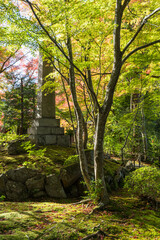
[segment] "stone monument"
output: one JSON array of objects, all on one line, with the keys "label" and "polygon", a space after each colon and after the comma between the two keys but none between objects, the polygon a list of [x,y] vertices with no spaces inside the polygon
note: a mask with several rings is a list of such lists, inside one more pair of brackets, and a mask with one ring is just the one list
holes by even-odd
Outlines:
[{"label": "stone monument", "polygon": [[[41,87],[42,87],[45,81],[50,81],[54,81],[54,79],[48,75],[51,73],[53,73],[53,69],[47,62],[42,59],[41,55],[39,60],[38,75],[38,84],[37,105],[36,118],[33,122],[32,126],[28,129],[29,138],[39,145],[52,145],[69,146],[70,144],[70,138],[68,135],[64,135],[64,128],[60,127],[60,120],[55,118],[55,92],[53,91],[50,93],[44,92],[46,91],[41,91]],[[47,80],[46,79],[47,76]]]}]

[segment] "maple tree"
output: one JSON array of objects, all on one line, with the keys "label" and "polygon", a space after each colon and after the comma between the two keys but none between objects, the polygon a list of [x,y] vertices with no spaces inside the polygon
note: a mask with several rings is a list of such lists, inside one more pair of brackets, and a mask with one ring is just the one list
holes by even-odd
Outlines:
[{"label": "maple tree", "polygon": [[2,123],[3,128],[2,131],[7,131],[13,128],[18,134],[22,134],[27,133],[27,129],[31,122],[35,118],[36,96],[36,84],[37,78],[38,58],[29,57],[21,51],[22,58],[18,58],[18,62],[13,58],[14,64],[10,65],[5,70],[1,75],[1,80],[3,84],[0,86],[2,87],[1,94],[1,106],[2,116],[1,116],[3,124]]},{"label": "maple tree", "polygon": [[[90,189],[90,177],[88,173],[88,168],[84,150],[87,146],[88,135],[87,130],[87,122],[86,111],[94,125],[94,167],[96,187],[101,189],[99,197],[99,201],[105,204],[109,200],[105,185],[105,180],[103,168],[104,155],[103,150],[104,136],[106,123],[112,107],[114,93],[115,93],[118,80],[127,73],[133,72],[134,68],[132,64],[134,57],[137,53],[141,53],[141,57],[146,54],[152,59],[154,51],[158,51],[160,41],[157,36],[158,34],[158,29],[157,25],[160,23],[158,1],[141,1],[119,0],[106,2],[102,0],[98,1],[59,1],[45,0],[33,1],[26,0],[22,1],[17,1],[20,5],[16,5],[14,1],[6,1],[3,5],[5,10],[8,10],[6,6],[10,6],[10,10],[9,15],[11,19],[15,19],[16,25],[23,33],[26,43],[31,38],[33,47],[39,45],[44,56],[68,85],[72,97],[77,123],[78,149],[81,170],[88,189]],[[28,9],[27,16],[23,10],[24,5]],[[79,85],[84,90],[80,91]],[[13,7],[14,11],[10,11]]]}]

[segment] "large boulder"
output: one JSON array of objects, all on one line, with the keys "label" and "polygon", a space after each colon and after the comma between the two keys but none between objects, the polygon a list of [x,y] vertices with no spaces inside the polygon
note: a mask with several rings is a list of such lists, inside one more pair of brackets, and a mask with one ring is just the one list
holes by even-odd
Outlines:
[{"label": "large boulder", "polygon": [[29,168],[23,167],[16,169],[11,169],[6,172],[6,175],[8,179],[19,182],[24,183],[26,182],[26,180],[35,176],[38,174],[37,170],[34,170]]},{"label": "large boulder", "polygon": [[23,183],[19,182],[9,181],[11,180],[7,181],[6,186],[6,195],[8,200],[17,201],[22,201],[28,198],[28,194],[26,186]]},{"label": "large boulder", "polygon": [[16,155],[26,153],[26,151],[22,145],[26,140],[20,139],[16,140],[14,140],[8,143],[8,154],[11,155]]},{"label": "large boulder", "polygon": [[26,185],[29,193],[31,196],[34,196],[34,193],[37,197],[37,193],[43,191],[44,189],[45,180],[45,176],[41,174],[37,174],[36,176],[31,178],[26,181]]},{"label": "large boulder", "polygon": [[0,177],[0,196],[3,195],[5,195],[6,191],[5,188],[6,190],[6,186],[7,178],[5,174],[1,174]]},{"label": "large boulder", "polygon": [[65,191],[67,195],[67,197],[71,198],[73,197],[77,197],[75,198],[82,196],[86,195],[85,194],[85,191],[87,191],[87,187],[86,186],[83,182],[84,181],[82,177],[78,179],[74,184],[69,187],[65,189]]},{"label": "large boulder", "polygon": [[73,164],[69,166],[63,167],[60,172],[60,178],[65,189],[66,188],[67,188],[74,184],[81,176],[80,166],[79,163],[74,163],[76,164]]},{"label": "large boulder", "polygon": [[52,174],[48,176],[47,175],[46,180],[45,189],[49,197],[58,198],[65,198],[67,197],[62,185],[59,177],[54,174]]}]

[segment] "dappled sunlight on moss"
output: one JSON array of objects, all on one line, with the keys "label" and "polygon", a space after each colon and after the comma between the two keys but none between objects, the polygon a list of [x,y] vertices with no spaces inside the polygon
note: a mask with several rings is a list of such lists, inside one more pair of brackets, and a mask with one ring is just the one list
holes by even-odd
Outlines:
[{"label": "dappled sunlight on moss", "polygon": [[[63,240],[65,239],[78,240],[99,230],[103,231],[106,235],[105,239],[143,239],[160,239],[160,232],[159,228],[160,224],[160,210],[157,210],[151,205],[141,201],[138,198],[131,195],[124,189],[118,189],[120,190],[110,193],[110,203],[102,210],[98,210],[96,206],[91,202],[76,204],[79,199],[57,199],[45,198],[38,201],[31,199],[27,202],[12,202],[6,201],[0,202],[0,240],[41,240],[39,239],[50,240],[56,239]],[[39,158],[32,156],[30,158],[26,155],[12,156],[2,155],[0,162],[2,168],[6,170],[12,167],[15,168],[23,165],[26,160],[32,166],[33,162],[41,172],[49,174],[58,172],[65,162],[75,161],[75,157],[72,159],[68,158],[76,153],[75,148],[66,148],[55,146],[48,146],[43,157]],[[119,168],[119,164],[113,161],[105,160],[105,169],[112,177]]]},{"label": "dappled sunlight on moss", "polygon": [[[27,154],[19,155],[9,155],[6,153],[0,154],[0,173],[4,173],[6,171],[10,169],[14,169],[20,167],[25,166],[40,170],[43,173],[48,174],[55,173],[59,173],[60,168],[62,167],[67,158],[75,154],[76,154],[76,152],[75,148],[68,148],[54,145],[52,146],[47,146],[45,147],[44,156],[40,157],[42,156],[37,157],[36,155],[37,154],[28,156]],[[44,147],[39,148],[43,150]]]},{"label": "dappled sunlight on moss", "polygon": [[[92,202],[77,204],[73,204],[73,200],[68,199],[60,202],[59,200],[47,201],[49,200],[38,202],[34,201],[28,202],[20,202],[16,203],[10,202],[0,202],[0,220],[2,224],[0,238],[6,240],[11,239],[11,234],[15,240],[19,240],[17,233],[21,232],[22,240],[28,235],[30,240],[37,239],[49,240],[54,239],[73,239],[77,240],[95,232],[98,230],[102,230],[106,235],[105,239],[150,239],[159,239],[160,235],[159,225],[160,227],[160,210],[152,209],[150,205],[146,205],[135,197],[129,196],[123,189],[115,192],[110,196],[111,200],[108,206],[107,206],[102,210],[98,210]],[[5,236],[7,238],[1,238]]]}]

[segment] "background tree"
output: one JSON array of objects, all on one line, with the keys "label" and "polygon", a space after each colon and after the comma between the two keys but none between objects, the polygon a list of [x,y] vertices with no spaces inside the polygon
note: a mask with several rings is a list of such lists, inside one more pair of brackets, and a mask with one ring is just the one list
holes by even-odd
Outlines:
[{"label": "background tree", "polygon": [[3,119],[4,127],[5,130],[9,130],[16,127],[18,135],[19,134],[23,134],[27,133],[27,128],[30,126],[31,122],[35,117],[35,103],[36,105],[35,98],[35,93],[36,87],[34,79],[30,79],[28,76],[22,77],[12,76],[12,85],[10,87],[4,94],[4,99],[2,109],[4,115]]},{"label": "background tree", "polygon": [[36,98],[36,87],[37,75],[38,59],[24,57],[19,62],[8,69],[1,75],[2,81],[5,83],[2,88],[1,105],[1,110],[3,114],[3,131],[9,130],[13,128],[16,129],[18,134],[23,134],[27,132],[27,129],[31,123],[31,121],[35,118]]},{"label": "background tree", "polygon": [[[93,3],[92,1],[57,1],[47,0],[33,1],[25,0],[18,3],[23,2],[25,7],[28,7],[28,12],[30,9],[29,17],[24,14],[21,6],[15,5],[14,1],[7,1],[9,6],[13,7],[14,11],[10,12],[10,18],[15,19],[16,23],[20,30],[25,29],[29,36],[38,43],[46,58],[54,67],[62,78],[66,81],[70,88],[77,123],[78,143],[78,148],[81,170],[88,189],[90,189],[90,177],[88,173],[88,168],[84,150],[87,145],[87,126],[81,103],[81,98],[79,98],[78,88],[79,82],[83,88],[86,102],[83,106],[87,107],[87,111],[91,113],[91,118],[94,123],[94,166],[96,187],[101,188],[99,199],[103,204],[108,202],[108,194],[106,190],[104,173],[103,169],[104,157],[103,149],[105,126],[110,112],[113,101],[113,97],[120,75],[126,72],[132,71],[132,65],[134,54],[150,47],[149,53],[150,57],[154,52],[152,46],[158,48],[160,40],[157,38],[158,32],[159,14],[158,1],[144,1],[140,5],[139,1],[120,0],[107,2],[103,1],[97,1]],[[150,34],[152,31],[152,38]]]}]

